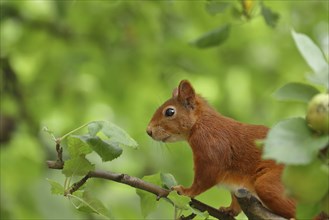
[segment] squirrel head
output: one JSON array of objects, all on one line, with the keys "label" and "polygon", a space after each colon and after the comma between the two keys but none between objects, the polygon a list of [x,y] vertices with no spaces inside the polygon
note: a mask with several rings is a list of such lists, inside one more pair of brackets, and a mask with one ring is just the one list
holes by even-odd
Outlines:
[{"label": "squirrel head", "polygon": [[186,80],[182,80],[177,88],[173,90],[171,98],[165,102],[157,109],[148,125],[147,130],[148,135],[152,137],[155,140],[165,142],[174,142],[188,139],[191,130],[197,119],[198,96],[195,93],[194,89],[190,83],[190,82]]}]

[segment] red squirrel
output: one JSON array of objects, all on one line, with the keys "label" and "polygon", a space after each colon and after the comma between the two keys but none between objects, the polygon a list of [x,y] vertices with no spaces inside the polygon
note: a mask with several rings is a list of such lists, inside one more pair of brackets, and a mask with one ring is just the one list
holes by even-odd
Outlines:
[{"label": "red squirrel", "polygon": [[281,176],[284,166],[277,164],[272,160],[261,160],[262,150],[254,145],[256,140],[265,138],[269,129],[265,126],[242,123],[222,115],[215,110],[200,96],[196,94],[194,89],[188,80],[182,80],[179,85],[173,92],[172,97],[161,105],[154,114],[147,128],[147,133],[155,140],[165,142],[187,141],[192,149],[194,166],[194,178],[192,186],[188,188],[179,185],[172,188],[183,195],[194,197],[202,193],[215,185],[222,185],[229,186],[231,190],[232,201],[229,207],[221,207],[220,210],[224,211],[233,216],[239,215],[241,209],[234,195],[234,189],[243,188],[247,189],[258,197],[264,205],[278,215],[288,218],[293,218],[295,215],[295,201],[285,196],[284,191],[284,187],[281,181]]}]

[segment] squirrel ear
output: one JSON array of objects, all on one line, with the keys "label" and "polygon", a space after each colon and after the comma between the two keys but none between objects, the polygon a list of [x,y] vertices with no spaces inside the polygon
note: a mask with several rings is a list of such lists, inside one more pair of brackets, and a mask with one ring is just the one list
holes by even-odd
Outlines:
[{"label": "squirrel ear", "polygon": [[175,88],[172,93],[172,98],[177,98],[178,96],[178,88]]},{"label": "squirrel ear", "polygon": [[182,80],[179,85],[178,90],[178,94],[177,96],[179,101],[181,101],[184,106],[188,108],[192,108],[192,110],[195,106],[195,93],[194,89],[190,83],[190,82],[186,80]]}]

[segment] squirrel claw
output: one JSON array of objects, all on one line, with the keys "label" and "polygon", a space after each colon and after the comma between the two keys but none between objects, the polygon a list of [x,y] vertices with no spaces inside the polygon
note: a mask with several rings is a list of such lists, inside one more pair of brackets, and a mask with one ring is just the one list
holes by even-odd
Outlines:
[{"label": "squirrel claw", "polygon": [[172,187],[171,186],[171,190],[172,190],[176,191],[179,195],[183,195],[184,194],[183,191],[184,190],[182,185],[177,185]]},{"label": "squirrel claw", "polygon": [[194,198],[194,196],[196,196],[191,189],[192,188],[186,188],[181,185],[177,185],[177,186],[170,187],[172,188],[170,189],[175,191],[180,195],[188,196],[189,197]]}]

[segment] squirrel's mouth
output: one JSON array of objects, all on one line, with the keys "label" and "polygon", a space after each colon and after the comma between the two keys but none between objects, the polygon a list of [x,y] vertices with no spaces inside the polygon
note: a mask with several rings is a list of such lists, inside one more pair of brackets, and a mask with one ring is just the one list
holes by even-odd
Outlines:
[{"label": "squirrel's mouth", "polygon": [[168,136],[161,139],[162,142],[166,142],[171,136],[169,134]]}]

